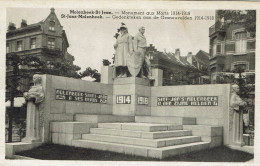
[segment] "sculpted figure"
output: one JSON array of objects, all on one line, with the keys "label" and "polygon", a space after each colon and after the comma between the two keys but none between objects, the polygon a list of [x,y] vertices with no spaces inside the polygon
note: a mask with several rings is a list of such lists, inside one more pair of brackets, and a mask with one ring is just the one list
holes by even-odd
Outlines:
[{"label": "sculpted figure", "polygon": [[33,76],[33,80],[34,84],[29,91],[24,93],[24,98],[26,99],[27,103],[27,110],[26,129],[26,137],[21,141],[26,142],[35,142],[40,141],[40,119],[39,114],[40,116],[39,109],[39,105],[44,99],[44,93],[42,85],[42,77],[39,75],[37,74]]},{"label": "sculpted figure", "polygon": [[24,98],[28,101],[33,101],[34,99],[35,104],[41,103],[44,99],[44,94],[43,89],[41,84],[42,80],[41,76],[37,74],[33,76],[33,80],[34,84],[29,91],[24,93]]},{"label": "sculpted figure", "polygon": [[242,110],[239,110],[239,106],[243,106],[246,105],[246,102],[245,102],[239,97],[237,93],[239,92],[239,86],[237,85],[232,85],[232,91],[230,105],[231,110],[229,110],[233,112],[233,122],[232,127],[233,143],[241,146],[243,141],[243,114]]},{"label": "sculpted figure", "polygon": [[114,47],[116,51],[114,64],[116,68],[116,76],[119,77],[127,77],[128,68],[127,67],[127,61],[132,53],[133,53],[132,39],[131,35],[128,34],[128,30],[126,26],[123,23],[120,28],[120,34],[117,38],[117,40],[115,44],[114,43]]},{"label": "sculpted figure", "polygon": [[141,77],[143,78],[147,78],[145,77],[151,78],[151,68],[150,61],[148,57],[147,55],[146,57],[146,48],[147,44],[146,37],[144,35],[145,31],[145,27],[141,27],[140,26],[139,31],[134,38],[133,44],[134,48],[134,52],[138,53],[140,56],[140,58],[139,58],[141,62],[137,63],[139,71],[140,69],[141,71]]}]

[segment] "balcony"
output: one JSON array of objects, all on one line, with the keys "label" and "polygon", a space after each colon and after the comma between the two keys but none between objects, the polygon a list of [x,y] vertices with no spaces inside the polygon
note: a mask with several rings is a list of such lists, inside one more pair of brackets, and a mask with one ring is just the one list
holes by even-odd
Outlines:
[{"label": "balcony", "polygon": [[59,48],[50,48],[45,46],[45,47],[42,48],[44,53],[46,53],[48,55],[54,55],[59,56],[63,53],[62,52]]},{"label": "balcony", "polygon": [[225,22],[223,22],[217,21],[216,23],[209,28],[209,36],[211,36],[213,34],[217,32],[224,32],[224,28]]}]

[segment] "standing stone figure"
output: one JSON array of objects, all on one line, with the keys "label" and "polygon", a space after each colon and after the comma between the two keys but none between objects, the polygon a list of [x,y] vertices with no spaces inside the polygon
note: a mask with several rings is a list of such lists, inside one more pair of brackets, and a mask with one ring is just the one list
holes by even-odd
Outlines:
[{"label": "standing stone figure", "polygon": [[[151,68],[150,61],[148,57],[147,55],[146,57],[146,48],[147,44],[146,37],[144,35],[145,31],[145,27],[141,27],[140,26],[139,31],[134,38],[133,44],[134,48],[134,52],[139,53],[140,55],[136,68],[139,70],[141,70],[141,77],[143,78],[147,78],[145,77],[151,78]],[[137,75],[139,72],[138,70],[138,72]]]},{"label": "standing stone figure", "polygon": [[243,106],[246,105],[246,102],[242,101],[242,100],[238,95],[237,93],[239,92],[239,86],[237,85],[232,85],[232,91],[230,104],[231,110],[229,111],[233,111],[231,113],[233,112],[233,121],[232,128],[233,142],[234,144],[242,146],[243,140],[243,113],[240,109],[239,111],[239,106]]},{"label": "standing stone figure", "polygon": [[128,33],[127,27],[123,24],[122,24],[120,28],[120,33],[121,33],[117,38],[117,40],[115,44],[114,43],[114,47],[116,51],[114,64],[116,68],[116,77],[127,77],[128,70],[127,67],[127,60],[128,60],[130,55],[133,53],[132,38]]},{"label": "standing stone figure", "polygon": [[37,74],[33,76],[33,80],[34,84],[29,91],[24,93],[24,97],[27,102],[27,110],[26,129],[26,137],[21,141],[30,143],[33,142],[39,142],[41,141],[40,134],[40,120],[39,105],[44,99],[44,93],[42,85],[42,77],[39,75]]}]

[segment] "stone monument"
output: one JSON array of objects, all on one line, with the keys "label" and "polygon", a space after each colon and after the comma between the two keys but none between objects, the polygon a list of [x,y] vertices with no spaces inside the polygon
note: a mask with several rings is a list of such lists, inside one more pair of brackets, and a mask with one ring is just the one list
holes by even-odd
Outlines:
[{"label": "stone monument", "polygon": [[26,137],[21,141],[24,142],[30,143],[35,142],[41,142],[40,125],[40,116],[39,107],[40,103],[44,100],[44,93],[42,85],[42,77],[39,75],[37,74],[33,76],[33,80],[34,84],[29,91],[24,93],[24,98],[26,99],[27,103],[27,110],[26,129]]},{"label": "stone monument", "polygon": [[147,78],[145,77],[151,78],[151,67],[149,58],[146,55],[146,48],[147,44],[146,37],[144,35],[145,31],[145,27],[140,27],[139,30],[139,34],[138,32],[134,38],[133,44],[134,48],[134,52],[135,52],[139,53],[141,62],[140,66],[138,66],[138,70],[139,68],[137,75],[139,72],[140,69],[141,71],[141,77],[143,78]]},{"label": "stone monument", "polygon": [[239,109],[240,106],[242,106],[246,105],[246,102],[245,102],[239,97],[237,93],[239,92],[239,86],[237,85],[232,85],[231,99],[230,102],[230,113],[233,118],[231,119],[232,123],[232,125],[229,125],[233,128],[231,130],[233,137],[232,135],[232,140],[233,144],[241,146],[243,145],[243,114],[242,110]]},{"label": "stone monument", "polygon": [[140,72],[140,78],[147,78],[152,79],[151,74],[151,67],[149,58],[146,55],[146,49],[147,43],[146,39],[144,35],[145,30],[144,26],[139,28],[139,33],[133,38],[132,36],[128,34],[128,31],[126,25],[122,23],[121,27],[120,28],[120,33],[121,33],[117,38],[116,45],[115,43],[114,47],[116,51],[115,58],[116,75],[117,79],[118,78],[126,77],[130,75],[133,77],[137,77]]},{"label": "stone monument", "polygon": [[120,33],[121,33],[117,38],[117,40],[115,44],[114,45],[115,51],[116,49],[115,57],[114,66],[115,64],[116,77],[120,78],[123,77],[127,77],[127,71],[128,73],[127,66],[127,60],[130,55],[133,54],[132,38],[131,35],[128,34],[128,30],[126,26],[123,23],[120,28]]}]

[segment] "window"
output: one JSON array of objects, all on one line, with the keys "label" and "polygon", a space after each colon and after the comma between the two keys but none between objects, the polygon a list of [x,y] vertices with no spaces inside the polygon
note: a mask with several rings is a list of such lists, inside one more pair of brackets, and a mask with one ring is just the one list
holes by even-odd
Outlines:
[{"label": "window", "polygon": [[153,60],[153,55],[150,53],[148,54],[149,60]]},{"label": "window", "polygon": [[31,49],[37,48],[36,47],[36,38],[31,38],[31,42],[30,45]]},{"label": "window", "polygon": [[6,53],[9,53],[10,51],[10,47],[8,42],[6,45]]},{"label": "window", "polygon": [[49,24],[49,30],[54,31],[55,29],[55,22],[54,21],[50,21]]},{"label": "window", "polygon": [[217,51],[217,45],[215,43],[213,46],[213,57],[216,55]]},{"label": "window", "polygon": [[48,38],[48,48],[53,49],[55,48],[55,39],[53,38]]},{"label": "window", "polygon": [[52,61],[47,61],[46,63],[47,65],[48,70],[49,69],[53,69],[54,67],[54,65],[50,62]]},{"label": "window", "polygon": [[17,41],[17,45],[16,50],[18,51],[22,51],[22,41]]},{"label": "window", "polygon": [[246,53],[247,49],[247,34],[244,30],[243,32],[239,32],[235,33],[235,53],[237,54],[242,53]]}]

